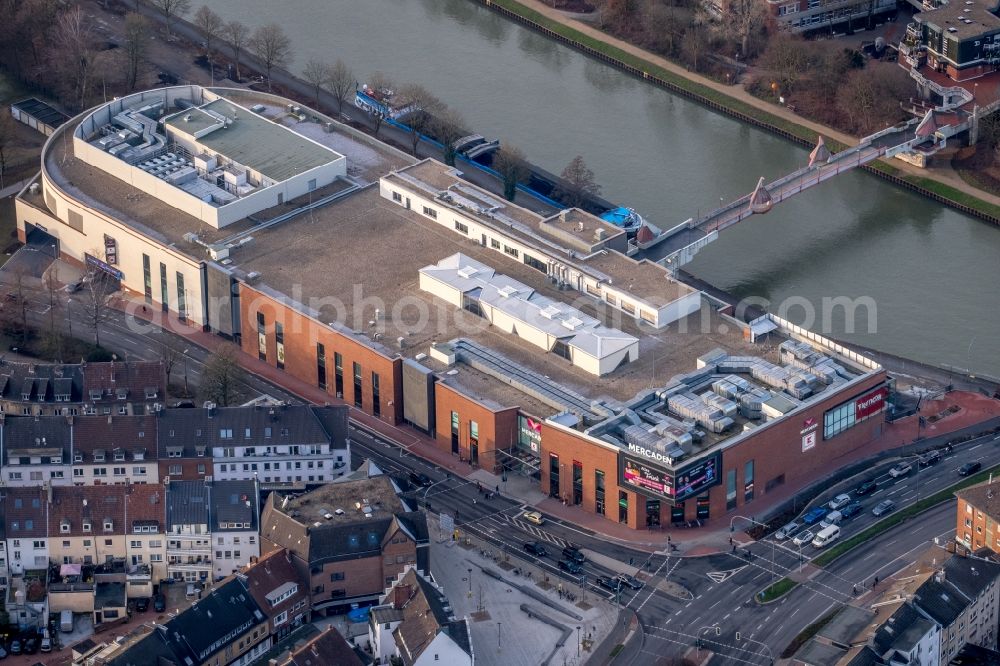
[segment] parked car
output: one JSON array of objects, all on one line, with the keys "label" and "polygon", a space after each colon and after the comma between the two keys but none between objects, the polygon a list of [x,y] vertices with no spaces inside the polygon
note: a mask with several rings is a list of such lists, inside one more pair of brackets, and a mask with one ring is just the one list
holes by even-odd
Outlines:
[{"label": "parked car", "polygon": [[186,587],[185,596],[185,600],[193,600],[197,597],[199,592],[197,587],[195,583],[188,583]]},{"label": "parked car", "polygon": [[826,506],[832,511],[838,510],[840,508],[847,505],[851,500],[850,496],[847,494],[839,494],[830,501]]},{"label": "parked car", "polygon": [[843,520],[843,515],[840,510],[829,512],[820,523],[821,531],[831,526],[837,525]]},{"label": "parked car", "polygon": [[935,464],[939,462],[941,458],[940,452],[936,451],[932,451],[927,453],[920,457],[918,463],[920,467],[927,467]]},{"label": "parked car", "polygon": [[795,535],[803,526],[799,523],[794,521],[787,524],[775,532],[774,537],[776,540],[781,541],[785,540]]},{"label": "parked car", "polygon": [[902,461],[893,466],[889,471],[889,475],[893,478],[897,478],[908,475],[912,469],[912,465],[908,462]]},{"label": "parked car", "polygon": [[622,574],[618,577],[622,582],[622,583],[633,590],[640,590],[644,585],[644,583],[633,576],[626,574]]},{"label": "parked car", "polygon": [[871,494],[875,492],[878,488],[877,483],[874,479],[870,479],[863,482],[855,491],[855,495],[863,496]]},{"label": "parked car", "polygon": [[145,612],[148,610],[150,603],[150,599],[147,597],[141,597],[136,600],[136,612]]},{"label": "parked car", "polygon": [[974,462],[970,462],[963,465],[959,468],[958,472],[960,476],[968,476],[973,474],[981,470],[982,466],[980,462],[976,461]]},{"label": "parked car", "polygon": [[586,561],[586,558],[577,546],[566,546],[562,552],[563,556],[568,560],[581,564]]},{"label": "parked car", "polygon": [[7,651],[4,649],[2,645],[0,645],[0,660],[5,659],[8,655]]},{"label": "parked car", "polygon": [[583,570],[580,564],[576,562],[572,561],[564,560],[559,560],[558,566],[561,570],[565,571],[571,574],[577,575],[581,574]]},{"label": "parked car", "polygon": [[619,592],[623,584],[621,580],[617,578],[612,578],[608,576],[599,576],[597,579],[597,584],[613,592]]},{"label": "parked car", "polygon": [[44,635],[41,639],[39,648],[41,652],[46,653],[52,651],[52,641],[50,636]]},{"label": "parked car", "polygon": [[425,487],[432,485],[432,481],[426,474],[417,472],[411,472],[409,475],[409,481],[416,486]]},{"label": "parked car", "polygon": [[153,605],[154,611],[159,612],[164,612],[166,608],[165,597],[162,593],[159,593],[154,596]]},{"label": "parked car", "polygon": [[890,500],[884,500],[874,507],[872,512],[874,516],[879,517],[888,514],[895,510],[896,506],[894,502]]},{"label": "parked car", "polygon": [[10,649],[10,655],[19,655],[23,653],[23,645],[20,639],[14,639],[11,644]]},{"label": "parked car", "polygon": [[541,513],[537,511],[529,511],[522,514],[522,518],[526,521],[532,523],[536,525],[541,525],[544,523],[544,519]]},{"label": "parked car", "polygon": [[805,514],[802,519],[804,524],[810,526],[816,524],[826,516],[828,510],[824,507],[815,507]]},{"label": "parked car", "polygon": [[28,637],[24,642],[23,650],[25,654],[34,654],[38,652],[39,644],[39,640],[35,637]]},{"label": "parked car", "polygon": [[840,510],[843,518],[846,519],[851,518],[861,513],[863,508],[860,501],[855,500]]},{"label": "parked car", "polygon": [[525,551],[537,557],[546,557],[548,553],[545,547],[540,542],[525,542],[524,547]]},{"label": "parked car", "polygon": [[814,532],[807,529],[800,532],[793,538],[792,543],[796,546],[802,546],[811,542],[815,536]]}]

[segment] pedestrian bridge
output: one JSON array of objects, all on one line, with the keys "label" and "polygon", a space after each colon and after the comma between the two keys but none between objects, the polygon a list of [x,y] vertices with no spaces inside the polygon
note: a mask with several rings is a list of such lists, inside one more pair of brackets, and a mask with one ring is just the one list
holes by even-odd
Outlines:
[{"label": "pedestrian bridge", "polygon": [[961,110],[945,111],[940,108],[926,112],[922,118],[915,118],[904,124],[893,126],[863,139],[858,145],[831,155],[821,136],[809,157],[808,165],[767,184],[761,179],[753,192],[696,218],[692,218],[651,238],[640,241],[641,235],[631,245],[630,252],[636,259],[646,259],[675,270],[692,260],[699,250],[719,237],[720,232],[754,215],[769,212],[774,205],[840,174],[880,158],[915,152],[929,155],[943,148],[948,138],[970,128],[971,115]]}]

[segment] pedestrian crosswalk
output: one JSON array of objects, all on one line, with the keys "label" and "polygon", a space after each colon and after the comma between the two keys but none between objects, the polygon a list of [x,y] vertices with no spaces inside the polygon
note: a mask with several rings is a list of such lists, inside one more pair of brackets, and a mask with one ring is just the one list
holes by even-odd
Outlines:
[{"label": "pedestrian crosswalk", "polygon": [[489,518],[490,521],[495,523],[502,527],[511,525],[522,531],[530,534],[538,540],[553,544],[563,548],[572,545],[567,540],[550,534],[539,527],[530,524],[525,521],[507,514],[498,514]]}]

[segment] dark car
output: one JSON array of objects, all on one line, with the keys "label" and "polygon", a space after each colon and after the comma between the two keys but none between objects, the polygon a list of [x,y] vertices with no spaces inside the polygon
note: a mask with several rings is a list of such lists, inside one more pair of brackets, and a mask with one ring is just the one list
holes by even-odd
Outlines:
[{"label": "dark car", "polygon": [[855,494],[861,496],[868,495],[876,491],[878,487],[875,480],[870,479],[865,481],[856,489]]},{"label": "dark car", "polygon": [[840,510],[843,519],[851,518],[862,512],[862,504],[858,501],[853,501],[849,504]]},{"label": "dark car", "polygon": [[540,542],[525,542],[524,547],[525,551],[537,557],[546,557],[548,553],[545,547]]},{"label": "dark car", "polygon": [[939,462],[941,458],[940,452],[936,451],[932,451],[920,457],[918,462],[920,467],[925,467],[933,465]]},{"label": "dark car", "polygon": [[626,574],[622,574],[617,578],[625,585],[633,590],[640,590],[644,585],[643,583],[633,576]]},{"label": "dark car", "polygon": [[575,575],[581,574],[583,570],[580,564],[574,561],[564,560],[559,560],[558,567],[562,570]]},{"label": "dark car", "polygon": [[825,517],[828,511],[823,507],[815,507],[803,516],[803,522],[807,525],[812,525],[817,523]]},{"label": "dark car", "polygon": [[150,599],[147,597],[141,597],[136,600],[136,612],[145,612],[148,610],[150,603]]},{"label": "dark car", "polygon": [[12,641],[10,648],[10,655],[18,655],[22,654],[23,650],[23,645],[20,639],[16,639]]},{"label": "dark car", "polygon": [[166,608],[165,597],[162,593],[159,593],[154,596],[153,603],[153,607],[156,612],[164,612]]},{"label": "dark car", "polygon": [[566,546],[562,552],[563,556],[567,559],[578,564],[581,564],[587,560],[578,547],[572,546]]},{"label": "dark car", "polygon": [[960,476],[968,476],[977,472],[981,470],[982,466],[980,462],[976,461],[977,462],[970,462],[963,465],[959,468],[958,472]]},{"label": "dark car", "polygon": [[425,487],[432,485],[432,480],[425,474],[417,472],[411,472],[408,477],[410,482],[416,486]]},{"label": "dark car", "polygon": [[896,506],[894,502],[890,500],[884,500],[875,507],[872,512],[874,516],[879,517],[883,516],[895,510]]},{"label": "dark car", "polygon": [[28,637],[24,642],[24,647],[23,649],[25,654],[34,654],[38,652],[39,646],[39,642],[38,638],[34,637]]},{"label": "dark car", "polygon": [[613,592],[619,592],[623,584],[621,580],[617,578],[612,578],[608,576],[599,576],[597,579],[597,584]]}]

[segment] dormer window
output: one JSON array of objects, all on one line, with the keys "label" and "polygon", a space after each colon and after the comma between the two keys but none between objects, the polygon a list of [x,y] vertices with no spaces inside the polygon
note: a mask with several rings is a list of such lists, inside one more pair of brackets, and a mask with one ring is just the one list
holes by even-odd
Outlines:
[{"label": "dormer window", "polygon": [[49,463],[52,464],[61,464],[62,460],[62,456],[51,456],[49,459]]},{"label": "dormer window", "polygon": [[128,393],[128,389],[124,388],[118,388],[116,391],[116,396],[118,400],[126,400]]},{"label": "dormer window", "polygon": [[71,524],[69,520],[65,519],[60,522],[60,533],[69,533],[71,529]]},{"label": "dormer window", "polygon": [[143,461],[145,456],[145,450],[137,450],[133,452],[133,457],[134,461]]},{"label": "dormer window", "polygon": [[94,450],[94,462],[104,462],[106,456],[105,451],[101,449]]},{"label": "dormer window", "polygon": [[105,532],[109,532],[113,531],[113,521],[110,519],[105,519],[103,523],[103,528]]},{"label": "dormer window", "polygon": [[167,447],[168,458],[178,458],[182,457],[182,453],[183,449],[182,447],[171,447]]},{"label": "dormer window", "polygon": [[83,462],[84,457],[82,453],[80,452],[75,452],[74,455],[74,462],[78,462],[76,463]]},{"label": "dormer window", "polygon": [[91,532],[92,530],[92,524],[90,520],[89,519],[85,519],[82,523],[82,531],[85,532]]},{"label": "dormer window", "polygon": [[89,392],[89,396],[92,401],[96,401],[101,400],[103,395],[103,391],[99,389],[91,389]]},{"label": "dormer window", "polygon": [[206,452],[206,447],[204,446],[197,446],[195,447],[196,451],[196,455],[199,457],[204,457]]},{"label": "dormer window", "polygon": [[122,450],[116,450],[114,453],[114,461],[124,461],[126,458],[126,453]]},{"label": "dormer window", "polygon": [[146,387],[144,390],[145,397],[147,400],[156,399],[158,392],[155,387]]}]

